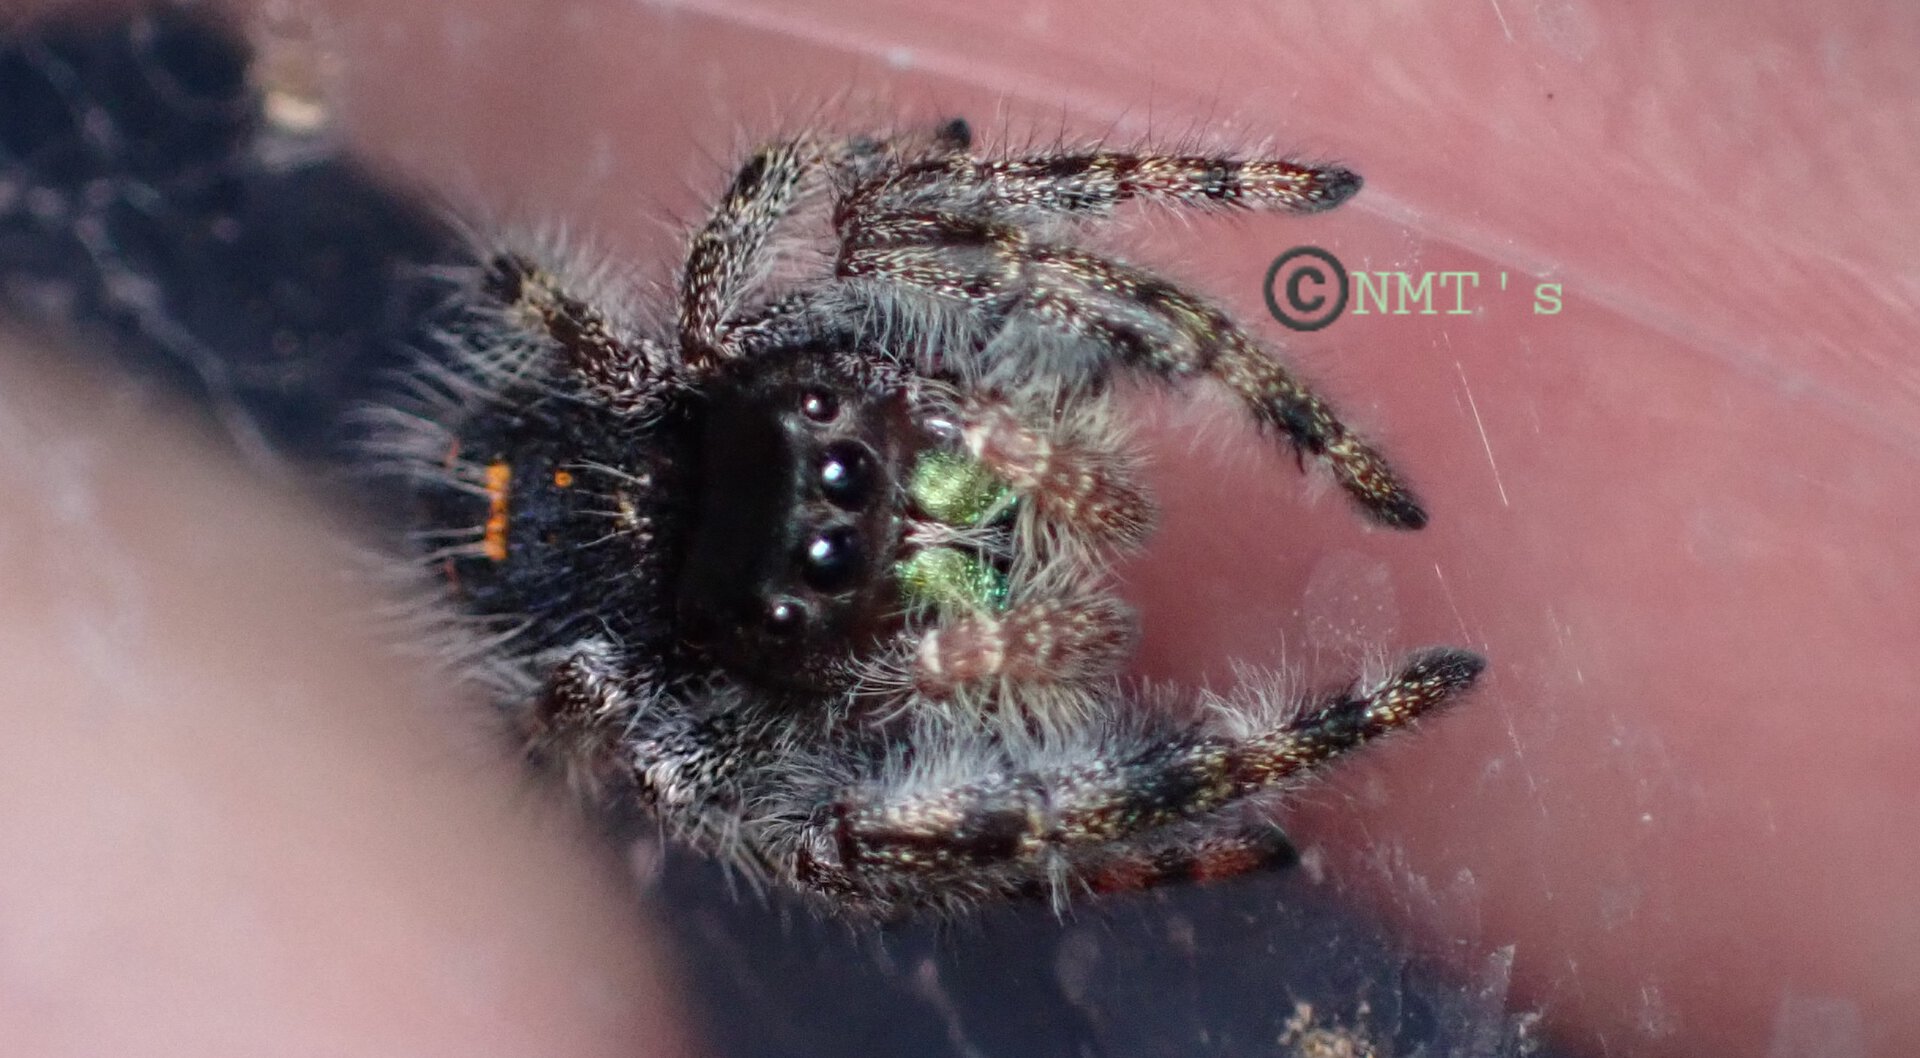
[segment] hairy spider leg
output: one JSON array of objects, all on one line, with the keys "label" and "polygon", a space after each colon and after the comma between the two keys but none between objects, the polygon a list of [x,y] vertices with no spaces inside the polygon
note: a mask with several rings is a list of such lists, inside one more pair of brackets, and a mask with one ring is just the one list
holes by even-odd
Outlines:
[{"label": "hairy spider leg", "polygon": [[604,804],[612,791],[627,778],[622,774],[621,741],[636,717],[634,703],[625,690],[626,677],[611,643],[599,639],[582,642],[552,670],[542,692],[520,715],[521,733],[529,759],[538,766],[558,768],[570,788],[591,803]]},{"label": "hairy spider leg", "polygon": [[1125,847],[1109,856],[1076,865],[1071,879],[1097,895],[1143,890],[1178,883],[1215,881],[1257,871],[1282,869],[1299,861],[1299,854],[1278,825],[1254,824],[1195,838]]},{"label": "hairy spider leg", "polygon": [[673,383],[669,355],[656,343],[638,335],[618,336],[609,318],[582,300],[564,290],[555,276],[519,255],[500,254],[488,261],[483,279],[483,291],[510,312],[520,315],[535,333],[543,335],[559,349],[568,367],[591,394],[619,412],[632,413],[647,409],[662,387]]},{"label": "hairy spider leg", "polygon": [[1224,383],[1247,404],[1258,422],[1281,431],[1298,451],[1324,459],[1343,488],[1377,521],[1396,528],[1418,529],[1428,521],[1425,511],[1381,455],[1343,424],[1329,404],[1262,348],[1224,312],[1152,274],[1087,251],[1036,242],[1018,225],[989,218],[941,212],[903,212],[853,216],[847,220],[837,272],[844,277],[868,277],[900,284],[1002,316],[1024,313],[1059,331],[1087,339],[1121,365],[1172,379],[1207,374]]},{"label": "hairy spider leg", "polygon": [[1332,209],[1356,194],[1363,182],[1357,174],[1342,168],[1313,166],[1282,159],[1250,159],[1095,150],[1068,154],[984,159],[958,154],[903,165],[858,189],[842,208],[842,217],[882,201],[940,205],[981,198],[993,209],[1051,214],[1105,214],[1122,201],[1138,199],[1189,208],[1262,209],[1309,214]]},{"label": "hairy spider leg", "polygon": [[825,175],[842,172],[852,181],[865,172],[893,169],[907,159],[936,158],[967,149],[972,137],[966,122],[955,119],[925,134],[883,139],[864,137],[836,141],[800,137],[759,146],[735,173],[729,187],[690,242],[680,284],[677,328],[684,360],[695,368],[741,356],[740,338],[733,333],[746,294],[762,273],[765,253],[775,231]]},{"label": "hairy spider leg", "polygon": [[987,775],[929,789],[871,788],[855,792],[837,804],[830,834],[842,866],[859,874],[940,874],[1012,863],[1040,863],[1058,853],[1131,841],[1168,825],[1197,819],[1254,795],[1272,791],[1288,779],[1405,725],[1470,688],[1484,665],[1478,656],[1457,649],[1435,649],[1414,656],[1384,682],[1332,699],[1266,731],[1243,737],[1203,732],[1166,740],[1114,762],[1092,751],[1042,769]]},{"label": "hairy spider leg", "polygon": [[692,239],[681,278],[677,328],[685,361],[696,366],[732,359],[736,354],[726,332],[729,320],[738,313],[745,290],[756,277],[769,237],[802,197],[806,178],[826,161],[826,150],[809,139],[766,144],[755,151],[736,173],[729,188]]}]

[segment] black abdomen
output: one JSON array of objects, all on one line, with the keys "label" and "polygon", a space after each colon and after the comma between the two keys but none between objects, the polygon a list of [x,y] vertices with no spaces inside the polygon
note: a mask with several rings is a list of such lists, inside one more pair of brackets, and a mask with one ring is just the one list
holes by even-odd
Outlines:
[{"label": "black abdomen", "polygon": [[659,652],[671,648],[671,573],[683,551],[681,497],[686,495],[684,429],[670,420],[641,429],[611,412],[561,395],[509,395],[488,413],[470,417],[447,464],[460,481],[426,491],[425,518],[443,540],[474,545],[455,548],[443,567],[465,609],[479,616],[499,618],[502,630],[526,622],[518,640],[531,653],[591,637],[604,637],[632,651]]}]

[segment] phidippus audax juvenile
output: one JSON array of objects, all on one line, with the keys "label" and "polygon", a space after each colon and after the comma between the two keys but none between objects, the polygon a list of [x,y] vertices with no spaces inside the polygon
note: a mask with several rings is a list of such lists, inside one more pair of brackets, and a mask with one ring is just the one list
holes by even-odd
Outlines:
[{"label": "phidippus audax juvenile", "polygon": [[837,909],[876,916],[1026,895],[1052,899],[1237,873],[1286,861],[1292,850],[1257,806],[1296,776],[1403,725],[1471,686],[1483,662],[1461,649],[1429,649],[1348,690],[1301,702],[1256,679],[1183,714],[1120,681],[1136,637],[1132,616],[1103,578],[1107,557],[1141,544],[1152,518],[1108,384],[1119,373],[1176,384],[1202,378],[1237,395],[1257,424],[1324,466],[1375,522],[1415,530],[1427,517],[1387,463],[1242,328],[1205,301],[1145,271],[1075,245],[1074,230],[1132,199],[1200,209],[1329,210],[1360,188],[1354,173],[1278,160],[1088,151],[983,157],[960,122],[894,139],[797,136],[756,150],[692,237],[668,321],[640,319],[630,290],[519,249],[483,253],[443,365],[423,370],[384,450],[403,464],[421,507],[423,549],[459,602],[487,674],[539,760],[563,771],[607,808],[630,807],[743,870],[817,895]]}]

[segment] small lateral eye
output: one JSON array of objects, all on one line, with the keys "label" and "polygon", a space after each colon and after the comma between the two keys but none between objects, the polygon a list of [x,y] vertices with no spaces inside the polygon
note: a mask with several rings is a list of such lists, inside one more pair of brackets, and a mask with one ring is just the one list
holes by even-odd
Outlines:
[{"label": "small lateral eye", "polygon": [[807,418],[815,422],[822,423],[830,422],[839,416],[840,408],[840,399],[830,391],[814,388],[805,391],[801,396],[800,409]]},{"label": "small lateral eye", "polygon": [[768,601],[763,617],[763,627],[766,632],[776,638],[789,639],[797,637],[803,629],[807,621],[807,611],[804,604],[794,599],[777,597]]},{"label": "small lateral eye", "polygon": [[830,594],[842,591],[854,585],[863,573],[865,556],[861,536],[854,527],[844,525],[828,529],[815,536],[804,546],[801,556],[801,576],[807,585],[820,592]]},{"label": "small lateral eye", "polygon": [[827,500],[844,509],[863,508],[871,496],[874,484],[874,458],[865,445],[850,441],[841,441],[829,445],[822,453],[817,467],[818,483],[822,494]]}]

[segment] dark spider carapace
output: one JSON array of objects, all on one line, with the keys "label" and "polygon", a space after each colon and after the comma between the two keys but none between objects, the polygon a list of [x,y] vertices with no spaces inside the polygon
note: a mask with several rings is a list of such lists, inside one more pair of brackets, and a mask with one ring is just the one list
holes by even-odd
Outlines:
[{"label": "dark spider carapace", "polygon": [[[1298,776],[1445,703],[1474,682],[1482,662],[1461,649],[1428,649],[1343,691],[1303,700],[1258,677],[1185,711],[1122,680],[1135,638],[1133,616],[1106,582],[1107,557],[1141,545],[1152,518],[1109,378],[1210,381],[1239,397],[1255,423],[1322,464],[1376,522],[1418,529],[1427,517],[1383,458],[1222,310],[1149,272],[1077,246],[1072,233],[1127,200],[1308,212],[1334,207],[1360,186],[1349,171],[1277,160],[1094,151],[979,157],[957,121],[927,135],[883,139],[798,136],[755,151],[691,240],[668,325],[646,328],[628,290],[516,247],[484,255],[442,364],[422,368],[384,443],[421,499],[420,537],[469,618],[457,629],[538,759],[564,770],[607,807],[636,809],[744,871],[817,894],[839,909],[873,915],[1030,895],[1052,898],[1231,874],[1285,861],[1291,851],[1260,806]],[[773,266],[824,245],[830,265],[797,279]]]},{"label": "dark spider carapace", "polygon": [[799,359],[721,391],[708,403],[699,456],[701,485],[677,596],[684,634],[722,664],[770,687],[826,689],[859,651],[899,624],[900,598],[891,570],[905,543],[906,514],[900,487],[927,442],[904,393],[882,389],[876,391],[836,376],[816,360]]},{"label": "dark spider carapace", "polygon": [[[443,559],[455,588],[477,612],[528,617],[525,640],[535,648],[559,647],[593,632],[691,665],[712,664],[771,693],[805,694],[845,688],[858,678],[857,657],[903,627],[909,603],[1004,580],[993,555],[945,544],[928,554],[908,534],[957,509],[982,524],[975,536],[1011,548],[998,490],[963,491],[978,480],[959,454],[955,424],[926,414],[901,386],[796,350],[693,393],[675,394],[639,428],[595,406],[538,392],[508,395],[513,414],[473,417],[450,454],[485,466],[484,490],[431,490],[432,522],[451,535],[485,524],[480,550]],[[496,291],[517,290],[524,262],[495,260]]]}]

